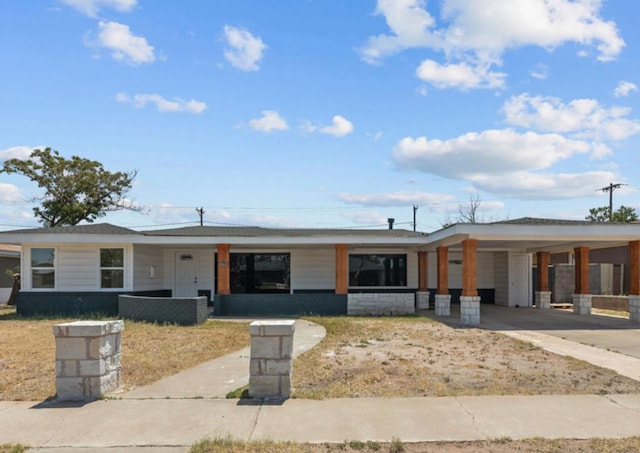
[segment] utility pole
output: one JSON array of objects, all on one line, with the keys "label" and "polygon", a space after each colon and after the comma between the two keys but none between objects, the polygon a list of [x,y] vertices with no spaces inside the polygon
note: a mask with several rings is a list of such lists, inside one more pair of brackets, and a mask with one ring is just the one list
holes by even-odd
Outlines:
[{"label": "utility pole", "polygon": [[415,233],[416,229],[416,213],[418,209],[418,207],[417,205],[413,205],[413,230]]},{"label": "utility pole", "polygon": [[615,183],[617,184],[611,183],[610,184],[610,185],[597,190],[598,191],[609,192],[609,222],[612,222],[613,218],[613,194],[614,190],[620,188],[621,186],[625,186],[628,184]]},{"label": "utility pole", "polygon": [[200,226],[203,226],[203,216],[205,211],[204,211],[203,207],[199,208],[196,208],[196,212],[199,214],[200,220]]}]

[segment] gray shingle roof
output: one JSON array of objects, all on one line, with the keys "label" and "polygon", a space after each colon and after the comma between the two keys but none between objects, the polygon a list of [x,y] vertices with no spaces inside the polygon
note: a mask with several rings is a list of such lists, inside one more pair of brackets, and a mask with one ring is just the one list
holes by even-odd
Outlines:
[{"label": "gray shingle roof", "polygon": [[139,232],[126,228],[106,223],[100,223],[96,224],[90,224],[59,227],[47,227],[28,229],[8,231],[0,233],[21,233],[44,234],[105,234],[109,235],[118,234],[140,234]]},{"label": "gray shingle roof", "polygon": [[489,224],[496,225],[504,224],[525,225],[584,225],[597,224],[597,223],[585,220],[575,220],[553,219],[538,218],[526,217],[521,218],[495,222]]},{"label": "gray shingle roof", "polygon": [[351,229],[291,229],[248,227],[218,226],[194,226],[171,229],[146,231],[140,233],[149,236],[171,236],[194,237],[316,237],[339,236],[398,237],[399,238],[410,237],[418,237],[425,236],[425,234],[401,229],[387,230],[389,229],[377,230]]}]

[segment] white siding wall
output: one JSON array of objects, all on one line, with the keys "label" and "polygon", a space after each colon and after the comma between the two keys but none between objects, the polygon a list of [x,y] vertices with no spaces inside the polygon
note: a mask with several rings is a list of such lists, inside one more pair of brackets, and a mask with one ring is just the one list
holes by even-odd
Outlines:
[{"label": "white siding wall", "polygon": [[[100,289],[100,248],[123,248],[125,256],[124,288],[119,290],[131,291],[133,286],[132,255],[132,249],[131,245],[116,244],[82,245],[39,244],[33,248],[52,248],[56,249],[55,262],[55,280],[56,284],[55,291],[118,291],[109,289],[104,290]],[[31,280],[30,255],[31,246],[25,246],[25,258],[22,271],[24,289],[31,289]],[[51,291],[51,289],[43,289],[43,291]]]},{"label": "white siding wall", "polygon": [[215,250],[213,249],[203,249],[198,251],[198,289],[205,290],[210,290],[214,291],[215,268]]},{"label": "white siding wall", "polygon": [[[134,275],[134,291],[147,291],[165,289],[163,285],[164,272],[163,265],[163,254],[162,249],[156,246],[142,245],[134,245],[134,257],[133,261],[134,265],[133,271]],[[153,277],[151,274],[151,267],[153,267]]]},{"label": "white siding wall", "polygon": [[[479,252],[477,256],[477,287],[485,289],[494,287],[494,254],[486,252]],[[449,288],[462,288],[462,264],[456,264],[451,261],[462,262],[462,252],[449,252],[448,257],[449,265],[448,270],[449,284]],[[427,257],[428,261],[428,288],[436,288],[437,284],[437,252],[429,252]]]},{"label": "white siding wall", "polygon": [[495,304],[500,305],[508,305],[508,267],[509,261],[508,252],[494,252],[494,271],[495,293]]},{"label": "white siding wall", "polygon": [[291,252],[291,280],[292,290],[331,290],[335,289],[335,247],[323,249],[316,248],[300,250],[296,249]]}]

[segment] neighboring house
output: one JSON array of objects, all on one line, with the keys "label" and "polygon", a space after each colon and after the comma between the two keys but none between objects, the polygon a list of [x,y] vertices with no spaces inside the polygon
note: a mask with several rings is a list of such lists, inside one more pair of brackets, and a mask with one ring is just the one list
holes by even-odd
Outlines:
[{"label": "neighboring house", "polygon": [[[576,272],[584,273],[585,262],[588,270],[588,250],[616,246],[640,247],[640,225],[592,223],[526,218],[488,224],[456,224],[430,234],[399,230],[307,229],[283,229],[199,226],[149,231],[137,231],[108,224],[94,224],[0,232],[0,241],[22,246],[22,288],[18,298],[18,312],[25,314],[36,313],[117,312],[117,294],[132,294],[175,297],[208,296],[216,315],[333,314],[362,313],[386,314],[413,313],[415,305],[425,306],[425,297],[449,297],[455,304],[461,297],[509,306],[532,306],[535,299],[532,280],[533,256],[546,268],[551,253],[577,251]],[[630,262],[631,276],[640,271],[640,257]],[[577,293],[588,292],[588,284],[580,283]],[[548,283],[541,281],[538,290],[547,291]]]},{"label": "neighboring house", "polygon": [[0,303],[5,303],[9,300],[13,286],[14,280],[7,271],[12,271],[20,268],[20,247],[14,245],[0,244]]}]

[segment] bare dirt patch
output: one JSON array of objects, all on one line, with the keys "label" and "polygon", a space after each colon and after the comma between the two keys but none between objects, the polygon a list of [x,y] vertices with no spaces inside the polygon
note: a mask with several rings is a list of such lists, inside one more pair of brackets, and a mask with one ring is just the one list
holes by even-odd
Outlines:
[{"label": "bare dirt patch", "polygon": [[[125,329],[122,334],[122,382],[124,391],[151,383],[159,379],[192,367],[198,364],[248,346],[250,340],[247,324],[210,321],[198,326],[181,326],[125,321]],[[18,317],[13,308],[1,308],[0,313],[0,329],[2,341],[0,356],[0,400],[42,400],[55,395],[55,344],[52,326],[59,323],[68,322],[76,319],[31,319]]]},{"label": "bare dirt patch", "polygon": [[294,364],[294,396],[301,398],[395,397],[425,396],[576,394],[640,393],[640,382],[619,375],[613,371],[595,366],[579,360],[553,354],[533,345],[496,333],[480,329],[451,327],[427,318],[312,318],[327,328],[327,337],[315,348],[299,357]]}]

